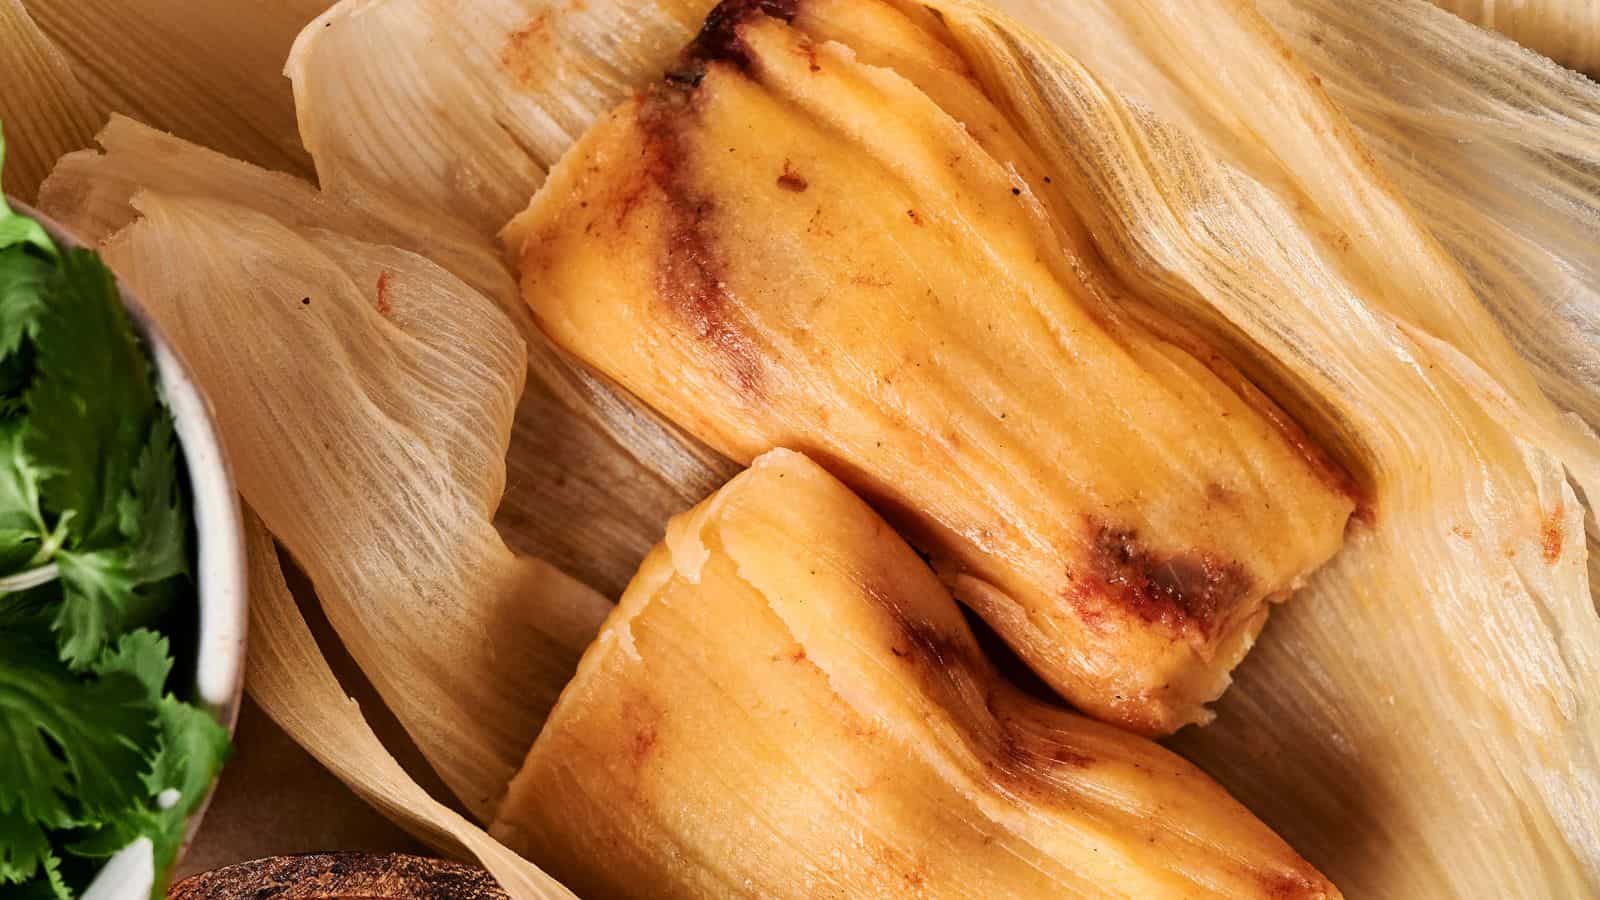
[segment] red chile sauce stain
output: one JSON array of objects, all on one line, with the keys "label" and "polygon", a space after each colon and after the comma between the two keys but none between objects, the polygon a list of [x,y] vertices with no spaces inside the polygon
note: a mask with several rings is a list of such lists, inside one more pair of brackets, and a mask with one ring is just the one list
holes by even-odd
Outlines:
[{"label": "red chile sauce stain", "polygon": [[644,137],[642,182],[624,195],[619,205],[619,226],[650,188],[664,198],[665,235],[656,270],[656,294],[681,317],[696,338],[718,350],[728,379],[744,396],[760,396],[763,370],[759,354],[735,318],[734,299],[726,288],[726,262],[715,244],[716,201],[693,185],[690,133],[699,114],[700,86],[712,64],[727,64],[748,75],[752,63],[738,26],[762,14],[790,22],[799,0],[726,0],[709,13],[703,27],[664,81],[644,91],[635,104],[636,120]]},{"label": "red chile sauce stain", "polygon": [[637,120],[645,139],[643,183],[624,197],[618,217],[625,218],[648,187],[660,193],[664,201],[664,234],[655,273],[656,294],[679,316],[696,338],[716,349],[728,379],[742,396],[761,394],[762,367],[758,352],[736,321],[725,279],[726,263],[715,244],[715,200],[692,185],[689,142],[686,133],[696,116],[698,76],[691,86],[677,80],[648,90],[636,105]]},{"label": "red chile sauce stain", "polygon": [[809,182],[795,170],[789,160],[785,160],[781,174],[777,177],[776,182],[778,186],[790,192],[801,193],[807,190],[809,186]]},{"label": "red chile sauce stain", "polygon": [[1542,521],[1540,533],[1543,559],[1552,566],[1560,560],[1565,537],[1563,520],[1564,514],[1564,503],[1558,502],[1551,514]]},{"label": "red chile sauce stain", "polygon": [[1102,606],[1109,603],[1150,623],[1159,622],[1177,631],[1193,633],[1208,639],[1215,625],[1252,587],[1251,577],[1238,564],[1218,558],[1211,553],[1194,551],[1166,556],[1154,553],[1140,541],[1136,531],[1090,522],[1090,549],[1085,571],[1070,575],[1074,584],[1068,595],[1086,619],[1098,618]]},{"label": "red chile sauce stain", "polygon": [[386,270],[378,276],[376,287],[376,310],[381,315],[387,317],[391,314],[393,310],[387,294],[389,284],[390,274]]},{"label": "red chile sauce stain", "polygon": [[539,70],[533,61],[548,56],[550,49],[547,35],[550,11],[546,10],[536,15],[525,25],[511,35],[499,53],[500,66],[522,87],[530,90],[539,87]]}]

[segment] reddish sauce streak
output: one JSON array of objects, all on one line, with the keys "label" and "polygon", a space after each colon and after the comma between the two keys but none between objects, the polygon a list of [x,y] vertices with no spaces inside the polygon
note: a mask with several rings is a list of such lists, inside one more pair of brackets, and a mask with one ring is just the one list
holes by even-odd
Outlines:
[{"label": "reddish sauce streak", "polygon": [[778,186],[790,192],[801,193],[806,191],[809,186],[808,180],[794,170],[790,161],[785,160],[782,172],[777,178]]},{"label": "reddish sauce streak", "polygon": [[697,117],[698,79],[692,82],[672,81],[649,90],[637,101],[636,116],[645,140],[643,182],[624,195],[622,202],[626,209],[637,203],[645,190],[657,191],[664,202],[664,237],[656,269],[656,292],[699,340],[715,348],[729,380],[742,395],[761,395],[762,365],[757,350],[738,323],[734,298],[729,294],[725,279],[726,264],[715,244],[715,200],[693,185],[691,147],[687,135]]},{"label": "reddish sauce streak", "polygon": [[518,84],[527,89],[539,87],[541,69],[536,61],[548,57],[550,49],[545,39],[548,23],[549,11],[544,11],[535,16],[523,27],[511,34],[499,54],[500,65]]},{"label": "reddish sauce streak", "polygon": [[378,313],[386,317],[390,315],[393,310],[387,294],[390,274],[386,271],[379,274],[376,286],[376,302],[375,307]]},{"label": "reddish sauce streak", "polygon": [[1548,564],[1555,564],[1560,560],[1565,539],[1564,522],[1564,503],[1558,502],[1556,507],[1550,515],[1544,519],[1541,528],[1541,538],[1543,557]]}]

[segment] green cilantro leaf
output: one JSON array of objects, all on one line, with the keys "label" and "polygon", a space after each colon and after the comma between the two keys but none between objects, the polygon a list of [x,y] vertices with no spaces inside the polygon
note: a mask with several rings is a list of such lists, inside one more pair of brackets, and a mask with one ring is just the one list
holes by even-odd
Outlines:
[{"label": "green cilantro leaf", "polygon": [[44,828],[37,822],[23,815],[0,815],[0,885],[22,883],[42,876],[41,869],[52,854],[50,840]]},{"label": "green cilantro leaf", "polygon": [[57,515],[73,514],[67,523],[73,548],[85,552],[119,542],[120,498],[132,475],[159,407],[148,361],[119,300],[114,277],[93,253],[75,249],[61,255],[59,275],[53,281],[35,330],[35,377],[26,397],[29,427],[23,434],[23,449],[46,474],[42,489],[45,509]]},{"label": "green cilantro leaf", "polygon": [[10,356],[18,351],[25,336],[30,335],[44,306],[44,291],[54,272],[53,262],[41,257],[27,245],[16,245],[0,251],[0,356]]},{"label": "green cilantro leaf", "polygon": [[166,638],[149,629],[139,629],[124,634],[113,648],[108,649],[95,666],[96,673],[103,675],[115,672],[120,672],[132,675],[146,688],[147,696],[151,703],[159,702],[173,665],[173,661]]},{"label": "green cilantro leaf", "polygon": [[47,630],[9,627],[0,631],[0,759],[8,761],[0,770],[0,817],[17,816],[51,827],[64,827],[84,820],[101,820],[141,800],[139,773],[146,771],[146,751],[157,739],[156,711],[140,678],[125,672],[110,672],[87,681],[74,674],[60,660]]},{"label": "green cilantro leaf", "polygon": [[96,661],[106,644],[126,627],[126,610],[136,585],[126,561],[126,553],[119,549],[79,554],[63,551],[55,557],[65,597],[52,624],[60,640],[60,657],[77,670]]},{"label": "green cilantro leaf", "polygon": [[231,750],[227,731],[204,709],[179,701],[169,693],[158,704],[162,740],[153,765],[144,780],[149,801],[114,818],[67,849],[76,856],[107,858],[141,835],[151,839],[157,873],[166,872],[175,862],[185,834],[188,818],[198,807]]},{"label": "green cilantro leaf", "polygon": [[6,894],[8,900],[72,900],[73,894],[64,879],[60,870],[61,860],[52,853],[43,858],[42,863],[34,877],[26,881],[17,887],[7,889]]},{"label": "green cilantro leaf", "polygon": [[190,521],[173,422],[157,393],[154,369],[122,306],[113,275],[91,251],[59,251],[40,224],[14,211],[0,198],[0,897],[70,900],[93,878],[100,862],[142,836],[152,840],[159,873],[171,869],[190,818],[230,750],[227,732],[207,712],[164,691],[174,664],[169,639],[146,627],[192,599]]},{"label": "green cilantro leaf", "polygon": [[0,571],[10,572],[22,567],[34,556],[48,536],[50,529],[46,526],[40,504],[40,485],[43,475],[23,452],[22,441],[23,422],[0,423]]},{"label": "green cilantro leaf", "polygon": [[132,565],[142,586],[188,572],[188,530],[190,521],[187,500],[178,481],[178,447],[170,414],[160,409],[133,472],[132,487],[119,498],[118,508],[120,531],[133,543]]},{"label": "green cilantro leaf", "polygon": [[126,543],[109,549],[81,552],[62,550],[55,557],[66,596],[56,620],[63,658],[80,668],[95,659],[106,644],[135,623],[141,605],[134,591],[187,571],[187,521],[183,496],[177,485],[176,445],[170,415],[160,410],[145,448],[131,474],[132,486],[118,498],[118,533]]},{"label": "green cilantro leaf", "polygon": [[31,532],[41,536],[48,533],[41,507],[40,484],[44,474],[24,452],[22,436],[25,425],[19,422],[0,425],[0,532],[11,531]]}]

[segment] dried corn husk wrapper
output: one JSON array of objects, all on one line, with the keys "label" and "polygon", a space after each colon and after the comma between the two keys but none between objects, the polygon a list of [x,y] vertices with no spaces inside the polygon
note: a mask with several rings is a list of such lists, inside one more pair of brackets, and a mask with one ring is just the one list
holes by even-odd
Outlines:
[{"label": "dried corn husk wrapper", "polygon": [[254,513],[246,513],[246,527],[250,585],[250,623],[253,633],[249,648],[250,695],[328,769],[356,790],[367,802],[441,852],[475,857],[513,896],[530,900],[558,900],[574,896],[564,887],[418,787],[380,741],[330,669],[285,582],[273,540]]},{"label": "dried corn husk wrapper", "polygon": [[[1571,409],[1595,397],[1584,370],[1529,364],[1495,322],[1499,296],[1475,297],[1467,274],[1510,273],[1560,244],[1457,242],[1423,198],[1430,192],[1516,196],[1553,177],[1592,202],[1594,185],[1527,152],[1519,167],[1488,170],[1377,168],[1408,151],[1400,142],[1367,148],[1339,109],[1263,18],[1239,3],[1005,4],[1072,57],[973,4],[939,3],[948,39],[1055,172],[1117,273],[1171,313],[1203,329],[1362,477],[1374,496],[1374,518],[1269,631],[1220,707],[1220,721],[1179,741],[1354,895],[1563,895],[1593,890],[1600,867],[1596,812],[1596,711],[1584,688],[1595,683],[1599,638],[1584,563],[1584,510],[1564,473],[1595,485],[1591,435],[1546,398],[1545,389]],[[1528,123],[1558,131],[1568,107],[1595,110],[1593,89],[1433,8],[1406,2],[1373,14],[1391,40],[1432,38],[1435,53],[1410,59],[1442,89],[1463,77],[1443,61],[1453,55],[1494,62],[1503,82],[1533,87],[1515,109]],[[553,46],[603,59],[616,36],[658,15],[589,2],[580,18],[538,8],[501,38],[478,83],[519,65],[539,69]],[[1328,48],[1327,71],[1345,74],[1344,90],[1377,104],[1371,122],[1402,120],[1380,62],[1328,36],[1366,21],[1359,6],[1287,2],[1264,5],[1274,22],[1301,16],[1307,45]],[[309,31],[291,67],[299,92],[365,93],[391,108],[415,107],[402,86],[307,75],[354,69]],[[578,67],[560,92],[538,79],[514,92],[568,112],[622,99],[613,72],[591,79]],[[337,155],[347,183],[376,183],[386,142],[344,131]],[[1526,293],[1542,323],[1567,316],[1551,343],[1588,346],[1577,334],[1594,312],[1558,293]],[[1579,237],[1552,212],[1503,203],[1483,214],[1511,229],[1517,212]],[[473,114],[464,101],[447,116],[387,123],[385,128],[430,130]],[[671,64],[666,54],[639,68],[640,83]],[[541,144],[524,141],[540,169],[552,163]],[[465,160],[490,151],[460,143],[451,152]],[[365,11],[353,6],[341,26],[356,30]]]},{"label": "dried corn husk wrapper", "polygon": [[[1600,88],[1419,0],[1381,4],[1262,0],[1259,14],[1240,2],[1006,3],[1030,32],[965,3],[942,3],[945,34],[1021,133],[1063,173],[1064,190],[1118,275],[1208,335],[1371,487],[1375,516],[1291,606],[1279,613],[1206,730],[1180,735],[1178,745],[1352,896],[1582,896],[1600,890],[1600,794],[1594,690],[1600,649],[1582,535],[1592,524],[1567,475],[1595,496],[1595,452],[1577,417],[1597,422],[1594,233]],[[591,122],[668,66],[710,4],[386,2],[342,4],[302,36],[291,63],[302,131],[323,183],[385,228],[488,238]],[[557,404],[623,446],[529,468],[529,479],[590,471],[544,490],[537,544],[635,506],[656,515],[704,495],[719,469],[580,373]],[[612,547],[633,547],[584,576],[615,585],[652,539],[651,526],[617,526]],[[479,284],[452,251],[434,259],[467,284]],[[581,504],[591,494],[608,499],[600,516]]]},{"label": "dried corn husk wrapper", "polygon": [[364,221],[295,179],[247,166],[118,119],[100,138],[106,153],[88,152],[64,159],[42,192],[43,203],[79,234],[98,242],[105,260],[148,309],[208,390],[244,496],[309,574],[332,624],[434,768],[470,810],[490,810],[608,605],[604,599],[542,561],[513,555],[489,523],[505,481],[504,453],[526,365],[523,343],[511,321],[488,299],[416,253],[347,236]]},{"label": "dried corn husk wrapper", "polygon": [[1600,5],[1588,0],[1433,0],[1437,5],[1485,28],[1493,29],[1530,48],[1576,70],[1593,74],[1600,73]]}]

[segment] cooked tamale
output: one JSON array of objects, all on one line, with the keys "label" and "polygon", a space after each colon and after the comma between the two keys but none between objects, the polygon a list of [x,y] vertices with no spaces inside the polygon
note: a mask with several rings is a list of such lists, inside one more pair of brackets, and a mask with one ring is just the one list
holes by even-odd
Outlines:
[{"label": "cooked tamale", "polygon": [[1153,312],[1106,271],[1083,226],[1051,198],[1052,180],[939,36],[936,20],[872,0],[722,3],[674,71],[594,125],[505,233],[519,260],[522,291],[548,335],[709,444],[741,462],[779,445],[807,452],[875,504],[927,554],[958,598],[973,608],[1057,691],[1093,716],[1150,735],[1202,720],[1266,620],[1267,611],[1337,550],[1356,495],[1348,477],[1277,407],[1206,344]]},{"label": "cooked tamale", "polygon": [[586,897],[1200,897],[1323,898],[1340,896],[1332,884],[1202,772],[1157,744],[1029,697],[996,675],[948,592],[908,545],[848,488],[801,454],[775,449],[696,508],[674,519],[589,650],[514,782],[492,831]]}]

